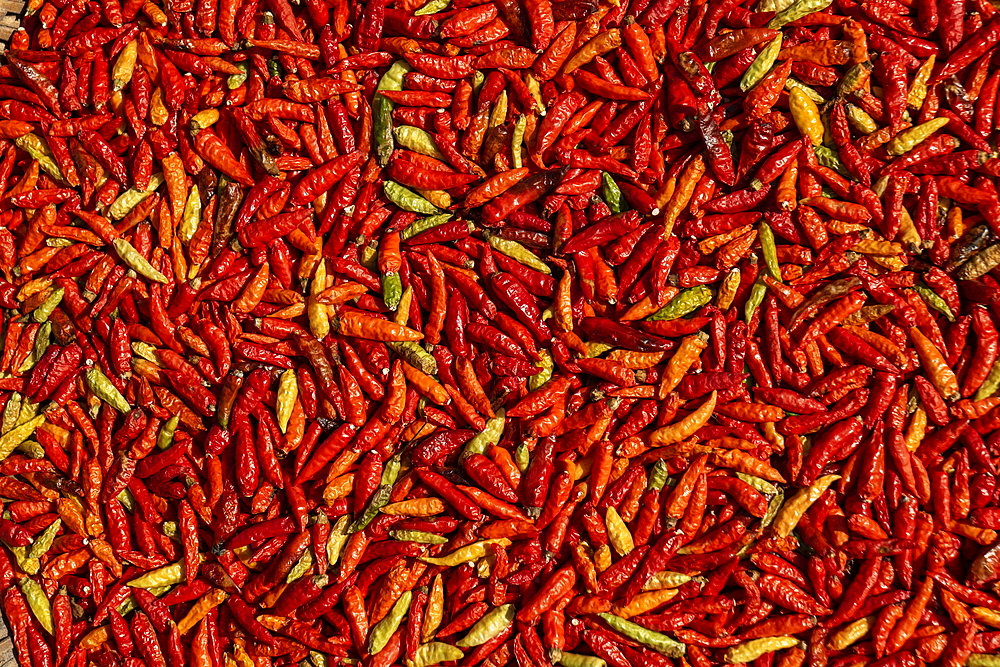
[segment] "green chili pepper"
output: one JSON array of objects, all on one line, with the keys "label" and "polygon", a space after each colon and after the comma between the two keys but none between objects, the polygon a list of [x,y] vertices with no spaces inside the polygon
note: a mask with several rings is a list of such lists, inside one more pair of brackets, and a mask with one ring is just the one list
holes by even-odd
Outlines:
[{"label": "green chili pepper", "polygon": [[117,500],[130,512],[134,512],[136,509],[136,503],[130,491],[126,488],[117,496]]},{"label": "green chili pepper", "polygon": [[429,132],[414,126],[402,125],[394,128],[394,135],[397,142],[403,147],[418,153],[442,160],[446,159],[437,146],[433,137]]},{"label": "green chili pepper", "polygon": [[435,358],[427,352],[415,341],[402,341],[400,342],[391,342],[387,343],[389,347],[402,357],[406,362],[425,373],[429,375],[437,375],[437,363]]},{"label": "green chili pepper", "polygon": [[665,463],[662,459],[658,459],[654,464],[650,474],[647,486],[647,489],[654,490],[662,490],[666,483],[667,476],[667,467]]},{"label": "green chili pepper", "polygon": [[348,539],[348,535],[346,531],[350,520],[348,515],[344,515],[338,519],[336,523],[331,526],[330,534],[328,538],[326,547],[328,562],[331,568],[337,564]]},{"label": "green chili pepper", "polygon": [[201,219],[202,208],[200,192],[197,184],[192,184],[182,215],[180,223],[177,228],[177,236],[185,243],[190,242],[196,232]]},{"label": "green chili pepper", "polygon": [[842,175],[849,177],[850,174],[839,158],[838,152],[834,149],[821,145],[814,147],[817,159],[820,164],[829,168],[833,169]]},{"label": "green chili pepper", "polygon": [[748,663],[767,653],[771,653],[800,644],[797,638],[789,636],[776,636],[750,640],[729,648],[723,656],[723,660],[732,663]]},{"label": "green chili pepper", "polygon": [[452,214],[446,213],[442,213],[418,219],[409,225],[400,232],[400,239],[405,240],[409,239],[423,232],[448,222],[453,218]]},{"label": "green chili pepper", "polygon": [[179,416],[174,414],[161,428],[157,437],[157,445],[159,449],[164,450],[168,449],[172,445],[174,435],[179,422]]},{"label": "green chili pepper", "polygon": [[175,585],[184,582],[186,578],[185,573],[185,569],[183,561],[178,561],[147,572],[127,582],[127,586],[135,588],[139,588],[150,589],[158,587]]},{"label": "green chili pepper", "polygon": [[35,537],[35,541],[31,544],[27,553],[28,557],[39,559],[46,554],[51,547],[61,527],[61,519],[57,519],[47,527],[39,536]]},{"label": "green chili pepper", "polygon": [[381,277],[383,300],[386,306],[393,311],[397,309],[402,295],[403,289],[400,277],[398,273],[393,272],[384,274]]},{"label": "green chili pepper", "polygon": [[409,189],[393,181],[387,181],[384,184],[384,190],[388,199],[402,209],[408,211],[430,215],[442,213],[439,209],[426,199]]},{"label": "green chili pepper", "polygon": [[373,138],[375,145],[376,156],[380,165],[386,166],[394,149],[394,143],[392,125],[392,102],[384,96],[376,93],[372,99]]},{"label": "green chili pepper", "polygon": [[492,610],[484,616],[469,630],[468,634],[456,643],[457,646],[465,648],[479,646],[499,635],[513,623],[515,612],[514,605],[506,604]]},{"label": "green chili pepper", "polygon": [[740,84],[741,90],[745,92],[754,87],[771,69],[776,61],[781,49],[783,35],[779,34],[760,52],[744,74]]},{"label": "green chili pepper", "polygon": [[1000,655],[996,654],[990,654],[974,653],[969,655],[965,663],[965,667],[1000,667]]},{"label": "green chili pepper", "polygon": [[765,298],[767,291],[767,287],[765,283],[758,279],[751,288],[750,294],[745,306],[745,319],[749,322],[752,318],[754,314]]},{"label": "green chili pepper", "polygon": [[989,373],[984,381],[975,394],[973,400],[979,401],[994,395],[1000,387],[1000,359],[996,359]]},{"label": "green chili pepper", "polygon": [[391,538],[399,541],[406,541],[424,544],[443,544],[448,542],[449,538],[437,534],[414,530],[390,530],[389,535]]},{"label": "green chili pepper", "polygon": [[686,651],[685,645],[664,634],[654,631],[615,615],[608,613],[597,614],[613,629],[631,639],[657,651],[666,657],[677,658],[683,656]]},{"label": "green chili pepper", "polygon": [[412,660],[406,660],[406,667],[428,667],[439,664],[443,662],[449,662],[461,660],[465,654],[457,647],[441,642],[430,642],[419,647],[415,653]]},{"label": "green chili pepper", "polygon": [[275,78],[279,80],[283,78],[284,71],[280,64],[277,60],[272,58],[267,61],[267,66],[268,72],[270,77]]},{"label": "green chili pepper", "polygon": [[610,174],[606,172],[602,172],[602,196],[605,201],[612,212],[616,214],[622,212],[622,194],[619,187]]},{"label": "green chili pepper", "polygon": [[302,577],[312,568],[313,562],[313,558],[312,551],[307,549],[293,568],[289,572],[286,578],[286,583],[292,583]]},{"label": "green chili pepper", "polygon": [[239,88],[245,83],[248,77],[249,68],[244,61],[239,63],[234,63],[241,71],[241,73],[230,75],[227,79],[227,89],[232,90]]},{"label": "green chili pepper", "polygon": [[548,264],[539,259],[535,254],[521,244],[515,241],[503,238],[494,234],[484,233],[485,238],[494,249],[526,266],[551,276],[551,269]]},{"label": "green chili pepper", "polygon": [[736,472],[737,477],[763,494],[768,496],[772,496],[780,492],[779,488],[770,482],[759,477],[740,472]]},{"label": "green chili pepper", "polygon": [[594,656],[584,655],[561,651],[557,662],[564,667],[607,667],[607,663],[604,659]]},{"label": "green chili pepper", "polygon": [[713,295],[712,289],[705,285],[699,285],[682,291],[658,311],[646,319],[650,321],[673,320],[684,316],[711,302]]},{"label": "green chili pepper", "polygon": [[434,14],[441,12],[448,8],[450,4],[450,0],[430,0],[426,4],[414,12],[414,15],[419,16]]},{"label": "green chili pepper", "polygon": [[41,570],[40,561],[35,558],[28,558],[27,551],[28,547],[8,547],[11,552],[14,556],[18,566],[22,571],[29,575],[37,574]]},{"label": "green chili pepper", "polygon": [[29,421],[38,415],[38,405],[26,400],[27,401],[22,402],[17,418],[16,425],[20,425]]},{"label": "green chili pepper", "polygon": [[530,462],[530,451],[527,444],[525,442],[521,442],[515,449],[513,459],[518,468],[522,473],[527,469]]},{"label": "green chili pepper", "polygon": [[119,220],[123,218],[135,207],[151,195],[163,184],[165,180],[161,172],[157,172],[151,176],[149,184],[145,190],[139,190],[132,188],[122,193],[108,209],[108,215],[114,220]]},{"label": "green chili pepper", "polygon": [[766,27],[772,29],[777,29],[782,27],[787,24],[824,9],[830,6],[833,0],[796,0],[796,1],[773,17]]},{"label": "green chili pepper", "polygon": [[52,313],[62,300],[65,290],[61,287],[56,289],[47,297],[45,301],[36,308],[32,313],[32,319],[39,323],[47,321]]},{"label": "green chili pepper", "polygon": [[918,284],[913,287],[917,292],[929,306],[940,312],[946,316],[950,322],[954,322],[956,318],[945,300],[934,292],[934,291],[922,284]]},{"label": "green chili pepper", "polygon": [[131,411],[131,407],[124,397],[102,371],[93,365],[85,374],[87,385],[98,398],[109,404],[120,412],[125,414]]},{"label": "green chili pepper", "polygon": [[29,133],[13,139],[17,147],[26,152],[34,159],[38,161],[40,166],[44,171],[57,180],[64,181],[64,177],[46,141],[41,137],[33,133]]},{"label": "green chili pepper", "polygon": [[373,655],[381,651],[398,628],[409,609],[412,599],[412,591],[406,591],[396,602],[387,616],[374,626],[369,639],[368,648],[369,653]]},{"label": "green chili pepper", "polygon": [[761,528],[765,528],[771,525],[782,506],[783,506],[785,498],[784,491],[780,489],[777,489],[777,493],[771,498],[765,515],[761,520]]},{"label": "green chili pepper", "polygon": [[[380,166],[386,166],[394,149],[394,143],[392,123],[392,103],[386,96],[375,94],[372,101],[373,137],[376,155]],[[376,90],[384,90],[401,91],[403,87],[403,76],[412,69],[405,61],[399,60],[394,63],[379,81]]]},{"label": "green chili pepper", "polygon": [[363,529],[377,516],[380,511],[388,502],[391,496],[392,490],[401,468],[401,457],[398,453],[386,463],[383,469],[379,487],[374,494],[367,507],[361,515],[348,529],[348,533],[356,533]]},{"label": "green chili pepper", "polygon": [[25,577],[18,580],[18,583],[24,596],[36,619],[39,623],[50,635],[54,633],[54,623],[52,614],[51,605],[44,591],[39,583],[29,577]]},{"label": "green chili pepper", "polygon": [[127,265],[138,273],[151,280],[164,284],[170,282],[161,272],[156,269],[124,238],[118,238],[114,240],[113,244],[119,256]]},{"label": "green chili pepper", "polygon": [[465,446],[463,453],[463,457],[478,453],[479,454],[485,454],[491,446],[497,444],[503,434],[506,425],[505,414],[505,410],[501,408],[495,412],[495,417],[488,420],[483,431],[474,436]]},{"label": "green chili pepper", "polygon": [[759,231],[759,237],[763,256],[769,274],[776,280],[780,282],[782,280],[780,271],[780,267],[777,256],[776,244],[773,231],[767,222],[761,221]]},{"label": "green chili pepper", "polygon": [[756,12],[760,13],[767,12],[779,12],[785,9],[792,4],[795,0],[763,0],[756,6]]},{"label": "green chili pepper", "polygon": [[533,364],[541,370],[537,373],[529,377],[528,382],[529,391],[533,391],[542,386],[551,379],[553,372],[553,361],[550,355],[542,349],[539,352],[541,358]]},{"label": "green chili pepper", "polygon": [[44,423],[45,419],[45,415],[39,415],[24,423],[16,426],[6,433],[0,436],[0,461],[6,459],[15,448],[32,435],[37,427]]}]

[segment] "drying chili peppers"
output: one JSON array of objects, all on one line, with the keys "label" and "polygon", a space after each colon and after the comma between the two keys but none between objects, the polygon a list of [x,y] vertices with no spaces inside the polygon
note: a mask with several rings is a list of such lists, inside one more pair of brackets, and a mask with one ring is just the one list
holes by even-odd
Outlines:
[{"label": "drying chili peppers", "polygon": [[984,0],[524,0],[98,0],[33,0],[0,65],[0,602],[21,664],[42,667],[490,666],[823,667],[1000,665],[1000,348],[1000,162],[996,156],[1000,12]]}]

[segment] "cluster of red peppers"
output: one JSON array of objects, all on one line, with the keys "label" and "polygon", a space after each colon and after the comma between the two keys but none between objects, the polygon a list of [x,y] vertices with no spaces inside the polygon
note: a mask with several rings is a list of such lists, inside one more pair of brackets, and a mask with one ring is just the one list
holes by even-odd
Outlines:
[{"label": "cluster of red peppers", "polygon": [[23,28],[13,36],[0,70],[0,603],[23,667],[493,666],[650,667],[896,667],[1000,665],[1000,347],[1000,158],[995,157],[1000,12],[987,0],[29,0]]}]

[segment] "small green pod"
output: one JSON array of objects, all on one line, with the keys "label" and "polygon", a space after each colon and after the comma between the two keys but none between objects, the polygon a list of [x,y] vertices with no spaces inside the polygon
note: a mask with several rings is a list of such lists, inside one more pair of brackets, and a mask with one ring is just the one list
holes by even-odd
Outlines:
[{"label": "small green pod", "polygon": [[776,61],[782,45],[782,35],[779,34],[763,49],[759,53],[742,77],[740,84],[740,88],[745,92],[751,89],[764,78],[771,69]]},{"label": "small green pod", "polygon": [[514,605],[506,604],[492,610],[480,619],[461,640],[455,643],[460,647],[472,647],[479,646],[498,636],[513,623],[515,612]]},{"label": "small green pod", "polygon": [[646,319],[652,321],[673,320],[684,316],[711,302],[714,295],[711,289],[705,285],[699,285],[684,290],[678,294],[659,310]]},{"label": "small green pod", "polygon": [[685,645],[664,634],[654,631],[610,613],[600,613],[597,615],[616,631],[658,652],[667,657],[676,658],[683,656],[686,651]]},{"label": "small green pod", "polygon": [[460,660],[464,657],[464,653],[457,647],[441,642],[430,642],[419,647],[415,653],[412,660],[406,660],[406,667],[429,667],[445,662],[450,662]]},{"label": "small green pod", "polygon": [[412,600],[412,591],[406,591],[395,603],[387,616],[374,626],[369,637],[368,648],[369,653],[373,655],[378,653],[382,650],[399,627],[402,621],[407,614]]},{"label": "small green pod", "polygon": [[131,411],[131,407],[124,397],[105,375],[96,366],[92,366],[85,374],[87,385],[98,398],[109,404],[120,412],[125,414]]}]

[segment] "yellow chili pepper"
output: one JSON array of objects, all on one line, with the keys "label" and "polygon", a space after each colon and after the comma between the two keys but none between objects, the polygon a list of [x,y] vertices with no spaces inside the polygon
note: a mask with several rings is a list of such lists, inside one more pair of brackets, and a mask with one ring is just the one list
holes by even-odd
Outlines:
[{"label": "yellow chili pepper", "polygon": [[768,637],[751,640],[730,648],[723,654],[723,660],[730,663],[747,663],[755,660],[762,655],[798,645],[800,640],[790,636],[778,636],[776,637]]},{"label": "yellow chili pepper", "polygon": [[809,138],[815,147],[822,144],[825,130],[823,122],[816,102],[811,99],[806,92],[799,87],[794,87],[789,92],[789,107],[794,121],[802,135]]},{"label": "yellow chili pepper", "polygon": [[150,589],[151,588],[180,584],[186,581],[185,569],[183,561],[179,561],[146,573],[126,583],[129,587]]},{"label": "yellow chili pepper", "polygon": [[833,482],[840,479],[840,475],[826,475],[818,479],[810,486],[802,489],[794,496],[785,502],[775,519],[773,526],[774,533],[780,537],[788,537],[804,513],[812,504],[816,502]]},{"label": "yellow chili pepper", "polygon": [[890,155],[901,155],[911,150],[949,123],[949,119],[945,117],[933,119],[919,125],[904,130],[900,132],[887,144],[886,149]]},{"label": "yellow chili pepper", "polygon": [[419,559],[432,565],[439,565],[449,567],[453,567],[480,559],[486,555],[488,546],[492,544],[498,544],[505,547],[512,542],[506,538],[497,538],[493,539],[483,540],[461,548],[444,557],[422,557]]},{"label": "yellow chili pepper", "polygon": [[619,556],[623,556],[631,552],[634,548],[634,540],[626,524],[614,506],[608,506],[606,513],[605,521],[610,542]]},{"label": "yellow chili pepper", "polygon": [[850,623],[839,630],[830,638],[829,643],[830,648],[837,650],[844,650],[861,639],[869,633],[872,629],[876,620],[876,616],[868,616]]}]

